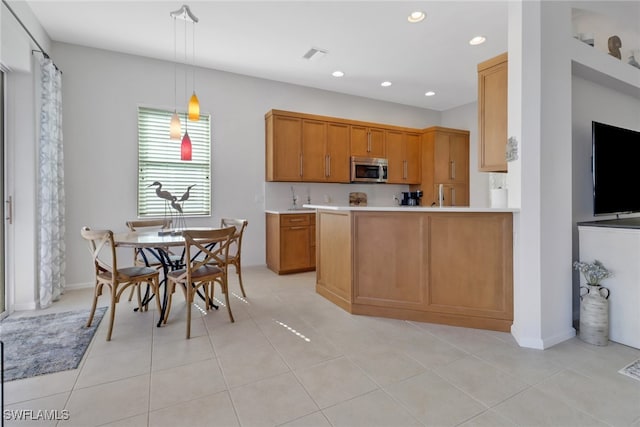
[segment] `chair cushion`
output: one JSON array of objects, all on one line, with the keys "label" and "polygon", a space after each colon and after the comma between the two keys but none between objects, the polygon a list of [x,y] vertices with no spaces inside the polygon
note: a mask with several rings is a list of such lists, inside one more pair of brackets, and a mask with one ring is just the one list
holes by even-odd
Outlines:
[{"label": "chair cushion", "polygon": [[127,267],[119,269],[118,272],[119,276],[123,278],[127,277],[132,278],[157,274],[159,273],[156,269],[144,266],[133,266],[131,267]]},{"label": "chair cushion", "polygon": [[[191,279],[197,280],[203,277],[219,275],[219,274],[224,273],[222,269],[216,266],[212,265],[204,265],[193,271],[192,272]],[[178,270],[172,271],[168,273],[168,276],[174,279],[184,275],[186,270],[184,268]]]}]

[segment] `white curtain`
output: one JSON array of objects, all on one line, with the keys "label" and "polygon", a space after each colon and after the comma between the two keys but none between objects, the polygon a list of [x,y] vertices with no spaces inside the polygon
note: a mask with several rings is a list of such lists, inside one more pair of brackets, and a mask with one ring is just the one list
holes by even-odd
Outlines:
[{"label": "white curtain", "polygon": [[62,119],[62,74],[49,58],[42,57],[39,62],[40,88],[39,92],[40,98],[38,168],[38,226],[39,304],[41,309],[47,307],[62,294],[65,284],[65,245],[64,241],[65,229],[65,207]]}]

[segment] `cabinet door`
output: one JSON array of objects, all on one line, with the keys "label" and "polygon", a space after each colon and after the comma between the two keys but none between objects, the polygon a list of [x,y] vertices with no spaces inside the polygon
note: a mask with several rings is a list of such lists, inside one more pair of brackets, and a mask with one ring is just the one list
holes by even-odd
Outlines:
[{"label": "cabinet door", "polygon": [[406,162],[405,149],[404,132],[387,130],[385,133],[388,164],[388,171],[387,175],[389,183],[406,184]]},{"label": "cabinet door", "polygon": [[301,166],[301,148],[302,126],[301,119],[282,116],[274,116],[273,121],[273,181],[299,181],[302,179]]},{"label": "cabinet door", "polygon": [[283,271],[309,268],[310,250],[309,225],[303,225],[301,226],[283,227],[280,231],[280,268]]},{"label": "cabinet door", "polygon": [[[309,257],[309,267],[315,268],[316,264],[316,231],[315,224],[309,226],[309,238],[310,244]],[[314,214],[310,214],[314,216],[316,215]]]},{"label": "cabinet door", "polygon": [[327,181],[332,182],[339,182],[346,183],[350,182],[350,130],[349,125],[336,123],[327,123],[327,135],[326,146],[325,165],[327,176]]},{"label": "cabinet door", "polygon": [[370,145],[370,149],[369,156],[376,158],[385,158],[386,153],[385,148],[385,133],[383,129],[370,128],[369,131]]},{"label": "cabinet door", "polygon": [[[468,186],[465,184],[443,184],[443,206],[469,206],[469,201]],[[435,183],[434,188],[435,201],[437,203],[439,191],[439,185]]]},{"label": "cabinet door", "polygon": [[356,126],[352,125],[351,128],[350,135],[351,145],[350,143],[351,156],[368,157],[369,155],[369,141],[368,128],[360,126]]},{"label": "cabinet door", "polygon": [[452,173],[450,154],[450,137],[448,133],[438,132],[435,134],[434,149],[434,179],[435,183],[447,183],[452,182],[451,175],[452,177],[451,171]]},{"label": "cabinet door", "polygon": [[507,167],[505,153],[507,138],[507,105],[508,93],[507,86],[508,82],[507,61],[507,55],[504,54],[478,65],[478,103],[479,123],[478,127],[479,133],[479,171],[507,172]]},{"label": "cabinet door", "polygon": [[351,125],[351,155],[354,156],[364,157],[385,158],[385,146],[384,129],[370,128],[361,126]]},{"label": "cabinet door", "polygon": [[467,183],[469,178],[469,146],[467,137],[459,134],[451,134],[449,137],[449,174],[451,182],[460,183]]},{"label": "cabinet door", "polygon": [[405,137],[405,159],[406,163],[405,168],[405,181],[409,184],[420,184],[421,180],[420,134],[415,134],[407,133]]},{"label": "cabinet door", "polygon": [[326,176],[325,161],[326,127],[326,122],[309,120],[302,120],[302,181],[320,182],[325,181]]}]

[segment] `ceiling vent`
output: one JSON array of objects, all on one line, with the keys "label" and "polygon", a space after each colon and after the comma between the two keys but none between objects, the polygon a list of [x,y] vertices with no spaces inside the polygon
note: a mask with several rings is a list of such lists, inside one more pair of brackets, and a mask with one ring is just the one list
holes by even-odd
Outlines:
[{"label": "ceiling vent", "polygon": [[327,51],[322,49],[316,48],[311,48],[310,50],[306,52],[303,56],[303,58],[310,60],[317,60],[321,58],[327,54]]}]

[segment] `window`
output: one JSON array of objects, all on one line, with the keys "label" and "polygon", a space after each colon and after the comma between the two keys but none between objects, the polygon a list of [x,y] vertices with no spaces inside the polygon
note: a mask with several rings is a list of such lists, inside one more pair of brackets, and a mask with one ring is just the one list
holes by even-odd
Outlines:
[{"label": "window", "polygon": [[[201,115],[199,121],[188,121],[187,125],[192,144],[192,161],[180,161],[180,150],[181,142],[169,139],[169,128],[172,112],[153,108],[138,107],[138,217],[158,217],[176,213],[168,201],[157,196],[156,192],[157,186],[152,186],[155,181],[162,183],[162,191],[169,191],[181,207],[184,214],[188,216],[209,216],[211,211],[211,148],[210,115]],[[186,119],[186,113],[179,113],[183,129]],[[179,201],[191,185],[187,200]]]}]

